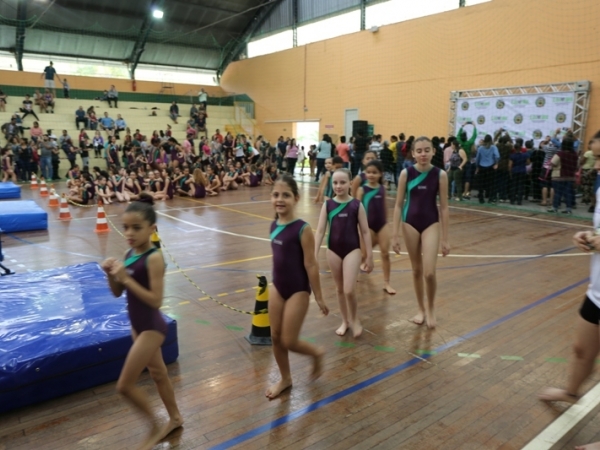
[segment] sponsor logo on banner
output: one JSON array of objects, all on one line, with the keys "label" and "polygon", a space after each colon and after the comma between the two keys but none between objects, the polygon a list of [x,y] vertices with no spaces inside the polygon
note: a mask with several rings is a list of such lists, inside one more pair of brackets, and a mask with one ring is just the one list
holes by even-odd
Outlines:
[{"label": "sponsor logo on banner", "polygon": [[566,114],[561,112],[556,115],[556,122],[559,123],[564,123],[566,120]]},{"label": "sponsor logo on banner", "polygon": [[528,99],[511,99],[510,102],[511,105],[515,107],[524,107],[529,105],[530,104]]},{"label": "sponsor logo on banner", "polygon": [[501,124],[507,122],[508,120],[508,116],[493,115],[491,118],[492,122],[497,124]]},{"label": "sponsor logo on banner", "polygon": [[527,132],[525,131],[511,131],[511,136],[516,137],[526,138],[527,134]]},{"label": "sponsor logo on banner", "polygon": [[543,135],[542,131],[538,129],[537,129],[533,131],[532,135],[534,139],[541,139]]},{"label": "sponsor logo on banner", "polygon": [[474,104],[475,108],[480,109],[486,109],[490,106],[491,102],[489,101],[475,101]]},{"label": "sponsor logo on banner", "polygon": [[479,115],[477,118],[477,122],[480,126],[481,125],[485,124],[486,120],[485,116],[483,115]]},{"label": "sponsor logo on banner", "polygon": [[529,118],[532,122],[537,123],[544,123],[549,120],[549,115],[535,114],[534,115],[530,115]]},{"label": "sponsor logo on banner", "polygon": [[553,97],[552,99],[554,104],[557,105],[564,104],[568,104],[573,102],[573,97]]},{"label": "sponsor logo on banner", "polygon": [[461,108],[463,111],[467,111],[469,109],[470,105],[468,102],[464,101],[463,103],[462,101]]},{"label": "sponsor logo on banner", "polygon": [[523,115],[521,114],[516,114],[513,120],[515,124],[522,124],[523,120]]},{"label": "sponsor logo on banner", "polygon": [[496,108],[499,109],[503,109],[505,106],[505,102],[503,100],[499,99],[496,103]]},{"label": "sponsor logo on banner", "polygon": [[461,124],[464,123],[469,122],[473,122],[473,120],[471,117],[465,116],[458,116],[457,118],[457,122]]},{"label": "sponsor logo on banner", "polygon": [[538,97],[535,103],[537,107],[544,107],[546,103],[546,99],[543,97]]}]

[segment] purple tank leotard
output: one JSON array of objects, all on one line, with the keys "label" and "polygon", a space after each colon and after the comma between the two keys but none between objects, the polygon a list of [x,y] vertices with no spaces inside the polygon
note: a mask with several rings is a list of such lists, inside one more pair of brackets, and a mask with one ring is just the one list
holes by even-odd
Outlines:
[{"label": "purple tank leotard", "polygon": [[362,203],[367,214],[368,224],[370,229],[377,233],[387,224],[385,206],[385,190],[382,185],[374,189],[365,184],[362,187],[364,194],[363,193]]},{"label": "purple tank leotard", "polygon": [[258,175],[254,174],[251,173],[249,177],[249,186],[251,187],[255,187],[259,186],[259,179]]},{"label": "purple tank leotard", "polygon": [[293,295],[298,292],[311,292],[309,280],[304,263],[304,254],[301,242],[301,237],[303,230],[307,223],[300,219],[294,221],[285,225],[278,225],[276,221],[272,222],[270,229],[271,244],[273,255],[273,284],[283,299],[287,300]]},{"label": "purple tank leotard", "polygon": [[421,233],[433,224],[439,222],[439,214],[437,204],[437,196],[439,189],[440,168],[433,167],[427,172],[420,173],[413,165],[407,169],[407,185],[405,199],[406,197],[402,212],[402,218],[404,222],[410,225],[417,231]]},{"label": "purple tank leotard", "polygon": [[358,228],[358,216],[361,203],[357,199],[353,199],[346,203],[340,203],[332,199],[326,201],[326,208],[329,225],[328,248],[343,260],[348,254],[355,250],[360,248],[360,244]]},{"label": "purple tank leotard", "polygon": [[173,199],[174,193],[174,187],[173,183],[171,179],[167,177],[165,180],[165,183],[167,183],[167,195],[169,199]]},{"label": "purple tank leotard", "polygon": [[195,188],[194,197],[195,198],[205,198],[206,196],[206,189],[204,185],[202,184],[198,184],[194,183]]},{"label": "purple tank leotard", "polygon": [[8,171],[9,169],[9,164],[7,156],[2,159],[2,168],[4,172]]},{"label": "purple tank leotard", "polygon": [[[133,328],[139,336],[141,332],[152,330],[157,331],[165,335],[167,334],[167,325],[159,309],[152,308],[146,303],[142,301],[129,290],[127,290],[127,304],[130,320]],[[150,289],[150,285],[149,274],[147,268],[147,258],[157,249],[153,246],[150,250],[140,255],[133,255],[133,249],[129,250],[126,255],[125,262],[127,273],[139,284],[146,289]]]}]

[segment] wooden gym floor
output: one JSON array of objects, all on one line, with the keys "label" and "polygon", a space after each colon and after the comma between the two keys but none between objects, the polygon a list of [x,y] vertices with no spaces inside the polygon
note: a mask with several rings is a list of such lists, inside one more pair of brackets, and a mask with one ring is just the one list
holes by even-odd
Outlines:
[{"label": "wooden gym floor", "polygon": [[[564,405],[548,406],[536,400],[536,392],[545,385],[564,385],[577,310],[585,292],[590,258],[576,254],[570,239],[575,230],[586,228],[591,223],[541,214],[498,211],[474,205],[451,209],[450,240],[452,255],[438,261],[438,327],[434,332],[407,322],[416,310],[408,256],[393,257],[392,284],[399,293],[390,297],[383,292],[380,261],[371,275],[360,275],[357,291],[365,333],[358,339],[335,336],[339,317],[333,282],[327,271],[324,249],[321,253],[322,284],[332,314],[324,319],[312,303],[301,336],[327,349],[325,373],[316,383],[308,384],[310,360],[293,354],[291,360],[295,384],[292,390],[270,403],[264,396],[264,389],[279,377],[270,347],[251,347],[243,338],[250,330],[251,318],[217,305],[191,285],[169,260],[163,311],[179,321],[180,360],[168,367],[186,424],[156,448],[199,449],[218,448],[265,449],[521,449],[566,409]],[[273,216],[268,187],[241,190],[203,201],[179,198],[158,205],[160,238],[187,275],[209,294],[236,308],[253,309],[257,273],[270,276],[271,262],[268,228]],[[0,416],[0,449],[130,449],[141,440],[146,431],[143,422],[115,392],[115,382]],[[49,209],[49,231],[4,235],[5,264],[19,272],[71,265],[123,254],[125,242],[114,229],[103,235],[94,234],[96,209],[71,207],[72,221],[58,222],[58,209]],[[551,448],[568,448],[600,438],[598,406]],[[315,186],[304,182],[298,214],[316,227],[319,208],[310,201]],[[115,204],[106,207],[108,218],[118,227],[125,205]],[[146,373],[139,382],[149,391],[154,406],[162,405]],[[24,185],[23,199],[35,198],[44,208],[47,201]],[[596,374],[585,390],[600,380]]]}]

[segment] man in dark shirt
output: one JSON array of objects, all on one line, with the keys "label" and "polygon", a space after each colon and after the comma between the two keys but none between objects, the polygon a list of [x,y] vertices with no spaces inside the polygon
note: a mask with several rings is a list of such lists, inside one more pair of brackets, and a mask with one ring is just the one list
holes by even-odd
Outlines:
[{"label": "man in dark shirt", "polygon": [[76,117],[75,124],[76,122],[76,128],[79,129],[79,123],[83,123],[85,128],[87,129],[88,127],[88,120],[86,116],[86,112],[84,110],[82,106],[80,106],[78,110],[77,109],[75,113]]},{"label": "man in dark shirt", "polygon": [[177,104],[176,101],[173,101],[169,111],[170,113],[169,115],[176,125],[178,123],[177,120],[177,119],[179,116],[179,109]]},{"label": "man in dark shirt", "polygon": [[355,177],[358,173],[360,169],[364,155],[368,148],[369,140],[365,138],[362,131],[359,131],[355,139],[353,149],[354,157],[351,163],[351,168],[352,176]]},{"label": "man in dark shirt", "polygon": [[45,81],[44,87],[52,90],[53,96],[56,97],[55,83],[54,79],[57,75],[56,71],[53,66],[53,62],[51,60],[48,67],[47,65],[42,73],[42,77]]},{"label": "man in dark shirt", "polygon": [[24,99],[22,103],[23,107],[19,110],[24,113],[22,117],[23,120],[27,115],[32,114],[38,121],[40,120],[36,114],[33,109],[33,103],[31,100],[29,95],[27,94]]}]

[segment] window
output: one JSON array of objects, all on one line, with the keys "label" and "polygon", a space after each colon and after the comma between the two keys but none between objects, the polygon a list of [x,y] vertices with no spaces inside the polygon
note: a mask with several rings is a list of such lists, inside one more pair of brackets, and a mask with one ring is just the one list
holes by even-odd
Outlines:
[{"label": "window", "polygon": [[298,46],[331,38],[360,31],[360,9],[354,11],[311,23],[306,25],[299,26],[297,30],[297,42]]},{"label": "window", "polygon": [[[376,26],[380,26],[409,20],[448,11],[459,8],[459,0],[429,0],[420,2],[416,2],[412,0],[392,0],[385,2],[366,7],[366,29]],[[471,0],[466,3],[480,2],[489,0]]]},{"label": "window", "polygon": [[247,46],[247,53],[249,58],[272,53],[292,48],[293,46],[293,30],[287,30],[282,32],[274,34],[264,38],[249,42]]}]

